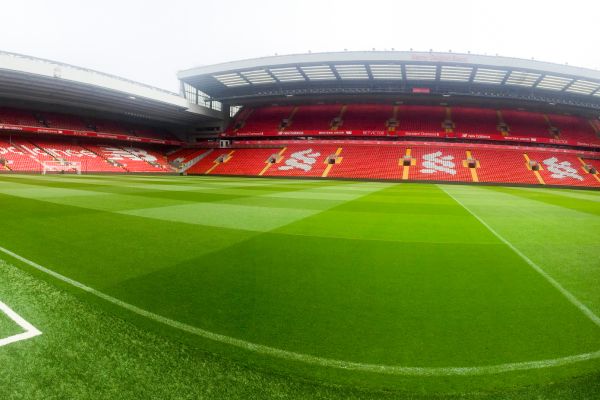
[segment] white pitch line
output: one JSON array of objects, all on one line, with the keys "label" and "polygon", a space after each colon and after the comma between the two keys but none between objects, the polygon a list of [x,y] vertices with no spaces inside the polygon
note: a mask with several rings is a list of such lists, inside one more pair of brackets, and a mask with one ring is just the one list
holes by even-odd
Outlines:
[{"label": "white pitch line", "polygon": [[6,338],[0,339],[0,347],[4,346],[20,341],[29,339],[42,334],[42,332],[40,331],[27,321],[19,315],[8,306],[4,303],[0,301],[0,310],[25,331],[23,333],[14,335]]},{"label": "white pitch line", "polygon": [[161,316],[120,300],[53,271],[0,246],[1,252],[55,278],[129,311],[157,322],[199,337],[234,346],[249,351],[286,360],[302,362],[311,365],[355,371],[405,376],[461,376],[484,375],[561,366],[594,359],[600,359],[600,351],[593,352],[553,359],[470,367],[414,367],[361,363],[326,358],[279,349],[212,332]]},{"label": "white pitch line", "polygon": [[439,188],[443,191],[457,203],[461,206],[475,218],[495,236],[512,250],[537,272],[543,277],[595,324],[600,327],[600,318],[570,292],[561,285],[538,265],[534,262],[511,243],[496,231],[482,219],[442,186],[438,185]]}]

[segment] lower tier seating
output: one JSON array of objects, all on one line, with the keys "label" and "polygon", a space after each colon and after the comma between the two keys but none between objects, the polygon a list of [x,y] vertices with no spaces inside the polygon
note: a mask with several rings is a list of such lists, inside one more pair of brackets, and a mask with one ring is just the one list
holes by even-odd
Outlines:
[{"label": "lower tier seating", "polygon": [[79,162],[82,172],[145,173],[165,173],[177,171],[168,163],[177,160],[192,163],[186,173],[202,175],[240,175],[253,176],[367,179],[419,181],[478,182],[574,186],[600,188],[600,153],[596,152],[526,146],[425,142],[410,141],[404,142],[338,141],[325,140],[305,141],[260,141],[261,148],[254,142],[246,142],[246,148],[211,149],[202,148],[182,149],[169,153],[164,148],[136,147],[114,144],[102,144],[85,140],[60,141],[55,138],[24,136],[15,137],[0,136],[0,172],[41,172],[46,162]]},{"label": "lower tier seating", "polygon": [[279,148],[270,148],[266,149],[236,149],[226,160],[226,162],[221,163],[210,172],[210,174],[233,175],[259,175],[265,167],[267,167],[269,158],[274,155],[276,155],[282,150]]},{"label": "lower tier seating", "polygon": [[159,151],[148,148],[126,147],[114,145],[101,145],[83,142],[77,144],[49,139],[14,139],[0,138],[0,172],[12,171],[19,172],[42,172],[44,162],[61,161],[80,163],[81,171],[90,173],[95,172],[112,172],[116,173],[131,172],[174,172],[173,168],[168,165],[166,155]]},{"label": "lower tier seating", "polygon": [[600,167],[600,154],[587,160],[579,156],[576,151],[491,145],[443,145],[431,143],[372,145],[346,143],[330,144],[321,142],[314,143],[283,145],[279,148],[216,149],[186,172],[190,174],[311,177],[424,181],[475,182],[559,185],[593,187],[600,187],[600,175],[595,175],[585,168],[586,164]]},{"label": "lower tier seating", "polygon": [[281,156],[277,163],[274,163],[262,176],[294,176],[299,177],[304,176],[321,177],[328,165],[326,162],[329,157],[337,152],[338,146],[332,145],[320,145],[314,146],[310,144],[304,145],[296,145],[288,146],[281,152]]}]

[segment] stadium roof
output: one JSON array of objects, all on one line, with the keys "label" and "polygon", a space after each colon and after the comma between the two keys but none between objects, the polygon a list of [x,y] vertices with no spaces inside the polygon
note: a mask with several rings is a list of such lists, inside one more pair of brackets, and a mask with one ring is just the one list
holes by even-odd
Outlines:
[{"label": "stadium roof", "polygon": [[191,104],[183,97],[175,93],[111,75],[62,63],[12,53],[0,52],[0,99],[17,100],[65,106],[81,109],[86,109],[180,124],[220,119],[221,113],[199,105]]},{"label": "stadium roof", "polygon": [[217,99],[232,103],[262,96],[306,94],[312,91],[334,93],[336,89],[348,93],[353,91],[376,93],[410,92],[414,87],[429,87],[441,93],[456,91],[463,94],[476,93],[493,96],[528,96],[547,102],[553,101],[596,108],[600,108],[600,71],[539,61],[495,56],[449,53],[393,51],[363,51],[359,52],[340,52],[288,55],[258,58],[199,67],[179,72],[178,79]]}]

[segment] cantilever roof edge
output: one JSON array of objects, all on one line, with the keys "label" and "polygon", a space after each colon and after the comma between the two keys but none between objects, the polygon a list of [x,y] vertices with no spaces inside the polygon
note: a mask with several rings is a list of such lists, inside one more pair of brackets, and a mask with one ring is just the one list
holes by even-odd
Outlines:
[{"label": "cantilever roof edge", "polygon": [[33,57],[9,52],[0,52],[0,70],[4,70],[36,75],[51,79],[67,81],[84,85],[90,85],[122,93],[129,96],[142,97],[150,100],[183,108],[188,108],[189,104],[186,99],[176,93],[105,73],[58,62]]},{"label": "cantilever roof edge", "polygon": [[426,52],[398,51],[347,51],[343,52],[335,52],[300,54],[273,56],[241,60],[197,67],[180,71],[177,75],[179,79],[183,80],[197,76],[264,67],[273,67],[300,64],[327,63],[350,63],[354,62],[363,63],[375,62],[410,63],[434,63],[476,65],[513,69],[522,69],[533,70],[564,75],[569,75],[587,79],[600,80],[600,71],[592,69],[541,61],[509,57],[454,53]]}]

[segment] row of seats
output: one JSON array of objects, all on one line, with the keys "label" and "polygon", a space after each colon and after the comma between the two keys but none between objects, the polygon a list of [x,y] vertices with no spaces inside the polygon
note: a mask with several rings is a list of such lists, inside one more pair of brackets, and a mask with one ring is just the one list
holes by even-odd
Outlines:
[{"label": "row of seats", "polygon": [[600,187],[600,176],[596,172],[600,167],[600,153],[580,153],[568,150],[477,145],[427,144],[384,145],[356,144],[349,142],[333,142],[277,144],[263,148],[213,149],[181,148],[167,155],[164,151],[158,149],[100,144],[84,141],[73,143],[51,139],[29,139],[21,138],[10,140],[0,137],[0,171],[34,172],[42,170],[43,164],[49,161],[79,162],[83,172],[126,172],[157,173],[176,172],[170,164],[176,160],[195,163],[186,171],[190,174],[203,174],[296,177],[326,177],[337,178],[483,182],[537,184]]},{"label": "row of seats", "polygon": [[174,172],[173,168],[169,165],[167,157],[164,153],[155,149],[81,142],[77,144],[68,143],[63,141],[45,139],[27,140],[22,138],[11,140],[0,138],[0,172],[5,171],[30,172],[42,171],[44,162],[55,161],[80,162],[82,172],[136,172],[159,173]]},{"label": "row of seats", "polygon": [[373,104],[361,104],[336,105],[273,106],[242,110],[228,129],[227,133],[293,131],[365,130],[382,131],[391,130],[411,132],[454,132],[475,134],[520,136],[583,141],[600,144],[600,135],[588,120],[577,116],[543,114],[516,110],[499,110],[459,107],[420,106]]},{"label": "row of seats", "polygon": [[80,131],[93,131],[139,137],[173,140],[178,140],[173,134],[165,130],[133,125],[109,120],[93,118],[85,118],[67,114],[18,109],[6,107],[0,107],[0,123],[2,124],[49,128],[64,129]]},{"label": "row of seats", "polygon": [[411,180],[467,182],[483,182],[579,186],[600,188],[600,175],[585,169],[586,164],[600,168],[600,157],[581,158],[574,152],[534,148],[530,150],[511,148],[491,148],[484,145],[465,146],[423,145],[388,146],[344,144],[307,144],[303,145],[295,144],[287,146],[255,149],[215,149],[187,171],[191,174],[268,176]]}]

